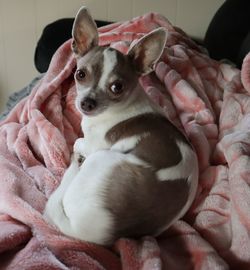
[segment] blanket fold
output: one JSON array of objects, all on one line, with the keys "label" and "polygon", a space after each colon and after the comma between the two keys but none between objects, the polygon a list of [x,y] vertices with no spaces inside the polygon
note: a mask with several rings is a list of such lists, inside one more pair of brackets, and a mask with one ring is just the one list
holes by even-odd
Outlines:
[{"label": "blanket fold", "polygon": [[[165,115],[187,135],[198,155],[200,172],[198,189],[194,203],[184,218],[174,224],[171,228],[156,239],[149,236],[139,239],[120,239],[111,247],[107,248],[76,240],[63,235],[45,221],[42,215],[47,199],[58,186],[69,163],[74,141],[83,134],[80,128],[81,116],[74,106],[75,94],[74,78],[75,62],[71,49],[71,39],[63,44],[54,55],[48,71],[41,81],[36,85],[29,96],[17,104],[5,120],[0,123],[0,269],[145,269],[250,269],[250,190],[249,186],[250,174],[250,53],[246,56],[241,71],[229,65],[212,60],[203,49],[194,42],[180,29],[171,25],[167,19],[157,13],[150,13],[127,22],[117,23],[100,28],[100,45],[108,45],[125,53],[138,38],[158,27],[165,27],[169,32],[166,48],[153,73],[141,78],[140,82],[148,95],[163,108]],[[163,205],[162,212],[167,207]]]}]

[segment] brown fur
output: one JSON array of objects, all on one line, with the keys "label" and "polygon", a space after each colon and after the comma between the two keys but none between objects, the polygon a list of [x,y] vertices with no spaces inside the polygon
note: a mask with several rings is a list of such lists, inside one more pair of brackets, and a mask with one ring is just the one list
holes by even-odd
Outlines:
[{"label": "brown fur", "polygon": [[158,181],[153,171],[149,168],[145,168],[132,164],[125,163],[116,167],[109,176],[110,181],[106,188],[105,196],[106,206],[115,219],[115,229],[111,232],[115,231],[114,239],[121,237],[137,237],[150,234],[158,234],[160,230],[165,229],[168,225],[178,214],[187,202],[189,191],[188,182],[184,179],[169,181]]},{"label": "brown fur", "polygon": [[106,187],[105,192],[106,207],[112,214],[115,219],[115,233],[114,238],[123,236],[136,237],[149,234],[157,234],[162,229],[167,227],[170,222],[178,215],[187,202],[189,194],[189,186],[187,179],[183,179],[159,181],[156,176],[156,171],[176,165],[181,161],[182,157],[176,141],[181,141],[189,145],[184,135],[163,116],[158,114],[148,113],[149,114],[140,115],[120,123],[110,129],[106,135],[106,139],[113,145],[120,140],[135,135],[141,135],[147,132],[148,136],[143,136],[136,146],[127,154],[131,153],[140,159],[148,163],[151,167],[147,168],[130,163],[123,163],[113,169],[109,177],[109,183]]},{"label": "brown fur", "polygon": [[143,136],[134,149],[131,150],[131,154],[133,154],[142,160],[150,164],[156,170],[176,165],[180,162],[182,158],[180,153],[179,148],[176,143],[176,140],[181,141],[188,143],[186,139],[176,127],[163,116],[158,114],[148,113],[149,114],[140,115],[136,117],[129,119],[118,124],[108,131],[106,135],[106,139],[112,144],[113,144],[122,139],[136,135],[141,135],[146,132],[150,135],[146,136]]}]

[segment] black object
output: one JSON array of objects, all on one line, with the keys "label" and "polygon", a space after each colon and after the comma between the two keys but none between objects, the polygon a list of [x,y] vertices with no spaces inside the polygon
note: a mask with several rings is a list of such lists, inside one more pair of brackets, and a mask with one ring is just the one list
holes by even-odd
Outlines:
[{"label": "black object", "polygon": [[[221,6],[214,16],[207,30],[203,44],[208,50],[211,57],[217,60],[226,59],[231,61],[241,68],[242,62],[245,56],[250,50],[250,0],[227,0]],[[74,19],[72,18],[66,18],[55,21],[45,27],[39,40],[35,52],[35,65],[37,70],[42,73],[47,71],[50,62],[53,55],[60,45],[70,38]],[[98,27],[99,27],[112,23],[110,22],[97,20],[96,22]]]},{"label": "black object", "polygon": [[241,68],[243,58],[250,50],[250,0],[226,0],[216,13],[213,18],[209,26],[205,36],[204,45],[208,50],[211,57],[217,60],[228,59],[234,63],[240,68]]},{"label": "black object", "polygon": [[[60,19],[50,24],[45,27],[39,40],[36,47],[34,59],[36,69],[41,73],[46,72],[49,66],[52,57],[55,52],[59,47],[61,45],[66,41],[71,38],[71,32],[74,20],[73,18],[63,18],[65,19]],[[111,23],[111,22],[96,20],[97,27],[104,26]]]}]

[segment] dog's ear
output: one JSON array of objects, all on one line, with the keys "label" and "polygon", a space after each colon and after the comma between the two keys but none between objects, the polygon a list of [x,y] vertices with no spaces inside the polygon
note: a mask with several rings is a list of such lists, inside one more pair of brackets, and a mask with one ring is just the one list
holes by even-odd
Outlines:
[{"label": "dog's ear", "polygon": [[166,43],[167,37],[167,30],[161,27],[151,32],[140,39],[138,41],[128,52],[128,56],[131,57],[136,67],[137,71],[141,74],[146,74],[152,71],[154,64],[158,61],[162,54]]},{"label": "dog's ear", "polygon": [[72,48],[75,54],[79,56],[81,56],[88,52],[91,48],[98,45],[98,32],[97,27],[87,8],[86,7],[82,7],[78,12],[74,21],[72,32],[73,41],[72,42]]}]

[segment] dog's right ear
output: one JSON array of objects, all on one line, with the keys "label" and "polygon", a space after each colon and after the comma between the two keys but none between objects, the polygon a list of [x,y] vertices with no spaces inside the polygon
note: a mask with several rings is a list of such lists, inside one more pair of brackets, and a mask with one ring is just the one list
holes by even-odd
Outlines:
[{"label": "dog's right ear", "polygon": [[98,45],[98,32],[97,27],[87,8],[86,7],[82,7],[78,12],[77,14],[73,25],[72,34],[73,39],[72,44],[72,49],[74,53],[78,56],[82,56],[88,52],[91,48]]},{"label": "dog's right ear", "polygon": [[129,49],[128,54],[128,55],[132,60],[133,61],[137,71],[139,74],[144,75],[152,71],[153,69],[154,64],[158,61],[162,54],[165,46],[166,45],[167,35],[168,34],[166,30],[162,27],[160,27],[152,31],[138,40],[138,41],[133,47]]}]

